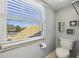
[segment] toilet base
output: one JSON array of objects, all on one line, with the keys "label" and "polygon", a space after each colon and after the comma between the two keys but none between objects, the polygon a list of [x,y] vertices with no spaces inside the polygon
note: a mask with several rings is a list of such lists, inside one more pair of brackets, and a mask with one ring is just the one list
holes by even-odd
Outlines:
[{"label": "toilet base", "polygon": [[68,58],[70,54],[69,50],[59,47],[57,48],[56,49],[56,54],[58,58]]}]

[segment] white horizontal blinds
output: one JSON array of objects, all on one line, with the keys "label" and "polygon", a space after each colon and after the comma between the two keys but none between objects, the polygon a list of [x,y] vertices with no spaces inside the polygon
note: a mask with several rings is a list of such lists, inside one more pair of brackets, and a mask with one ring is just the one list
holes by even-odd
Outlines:
[{"label": "white horizontal blinds", "polygon": [[[42,8],[39,8],[43,6],[39,6],[40,5],[34,2],[32,0],[25,0],[24,2],[23,0],[8,0],[8,17],[12,17],[12,18],[14,17],[14,18],[18,18],[18,19],[29,19],[31,21],[31,20],[40,21],[42,19]],[[12,16],[13,16],[13,17]]]},{"label": "white horizontal blinds", "polygon": [[[10,28],[12,29],[8,28],[13,31],[17,30],[15,28],[17,25],[18,25],[23,28],[27,28],[28,27],[29,28],[31,25],[35,30],[35,26],[40,27],[37,29],[36,30],[40,31],[36,33],[35,32],[33,36],[29,36],[31,37],[36,36],[41,36],[41,35],[43,31],[42,32],[43,26],[42,27],[43,21],[43,16],[44,8],[43,10],[44,7],[40,4],[36,2],[33,0],[8,0],[7,7],[7,23],[9,28],[9,24],[10,25],[14,25],[15,27],[12,27],[15,29]],[[30,29],[30,32],[31,34],[31,31],[34,29]],[[25,32],[21,33],[23,36],[24,33]],[[9,35],[11,34],[10,32]],[[16,25],[16,23],[17,23],[17,24]],[[15,33],[14,32],[14,34],[15,34]],[[29,30],[28,30],[28,31],[29,31]]]}]

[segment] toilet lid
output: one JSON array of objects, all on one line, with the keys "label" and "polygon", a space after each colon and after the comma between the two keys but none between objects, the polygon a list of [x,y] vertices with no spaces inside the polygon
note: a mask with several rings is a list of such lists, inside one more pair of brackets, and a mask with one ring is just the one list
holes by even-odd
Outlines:
[{"label": "toilet lid", "polygon": [[65,57],[70,55],[69,50],[68,50],[60,47],[56,49],[56,53],[58,57]]}]

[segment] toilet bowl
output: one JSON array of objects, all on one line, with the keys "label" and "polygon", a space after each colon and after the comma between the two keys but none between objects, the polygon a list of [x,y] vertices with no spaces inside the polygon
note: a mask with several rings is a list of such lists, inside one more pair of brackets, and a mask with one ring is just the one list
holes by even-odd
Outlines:
[{"label": "toilet bowl", "polygon": [[68,58],[70,54],[69,50],[59,47],[56,49],[56,54],[58,58]]}]

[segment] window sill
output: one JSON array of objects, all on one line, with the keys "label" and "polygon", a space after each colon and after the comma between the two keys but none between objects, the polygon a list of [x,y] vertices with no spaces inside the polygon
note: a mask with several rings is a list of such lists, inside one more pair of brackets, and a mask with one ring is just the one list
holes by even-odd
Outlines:
[{"label": "window sill", "polygon": [[39,40],[45,39],[46,38],[42,37],[38,36],[40,37],[27,38],[23,40],[19,40],[6,42],[2,42],[0,46],[0,52],[2,52],[13,49],[18,47],[23,46],[23,44],[34,41]]}]

